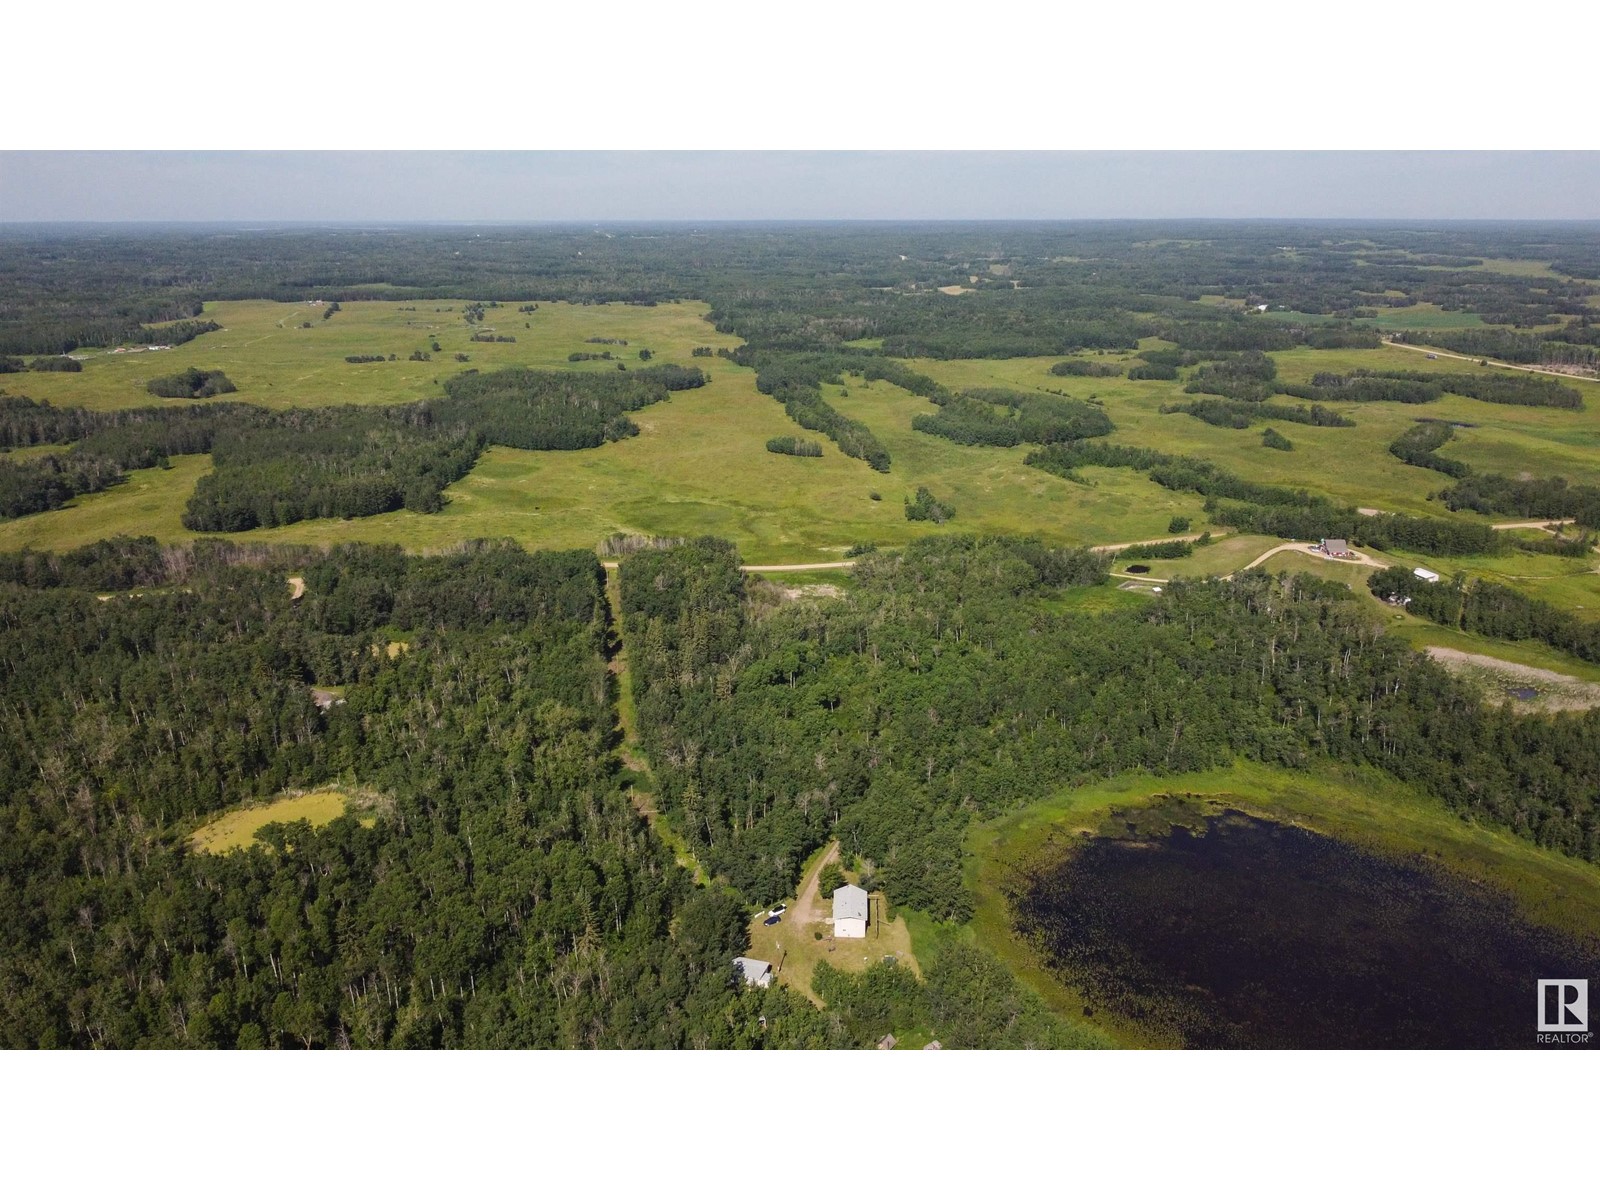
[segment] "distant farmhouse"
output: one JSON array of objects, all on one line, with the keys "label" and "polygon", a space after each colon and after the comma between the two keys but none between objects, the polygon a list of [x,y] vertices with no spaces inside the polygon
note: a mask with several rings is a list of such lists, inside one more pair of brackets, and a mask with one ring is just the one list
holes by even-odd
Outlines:
[{"label": "distant farmhouse", "polygon": [[1353,558],[1354,556],[1350,550],[1346,539],[1334,538],[1326,538],[1318,543],[1317,549],[1329,557],[1338,558]]},{"label": "distant farmhouse", "polygon": [[857,885],[846,884],[837,888],[833,894],[833,914],[834,936],[838,938],[865,938],[869,910],[868,893]]},{"label": "distant farmhouse", "polygon": [[770,986],[773,974],[772,963],[743,956],[733,959],[735,970],[745,985],[766,988]]}]

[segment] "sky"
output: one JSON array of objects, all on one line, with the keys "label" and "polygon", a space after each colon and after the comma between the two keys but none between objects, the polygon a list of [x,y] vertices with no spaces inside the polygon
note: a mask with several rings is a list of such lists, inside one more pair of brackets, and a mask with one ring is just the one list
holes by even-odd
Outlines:
[{"label": "sky", "polygon": [[1431,219],[1600,219],[1600,151],[1307,151],[907,151],[0,151],[0,221],[337,221],[341,222],[675,220],[1230,218]]}]

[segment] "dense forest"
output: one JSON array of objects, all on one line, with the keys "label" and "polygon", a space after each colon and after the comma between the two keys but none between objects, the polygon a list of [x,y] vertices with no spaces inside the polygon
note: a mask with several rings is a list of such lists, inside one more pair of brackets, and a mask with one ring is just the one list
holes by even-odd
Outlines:
[{"label": "dense forest", "polygon": [[[730,981],[727,960],[741,945],[743,914],[729,897],[692,888],[630,808],[608,770],[612,722],[600,645],[604,614],[598,565],[591,554],[530,554],[502,545],[434,559],[362,547],[299,560],[311,589],[301,605],[290,602],[281,554],[201,541],[185,552],[144,543],[95,546],[60,560],[11,556],[0,569],[1,623],[6,631],[0,868],[0,1041],[9,1046],[480,1046],[733,1044],[734,1030],[756,1022]],[[271,828],[253,851],[216,857],[190,851],[184,833],[219,809],[261,800],[286,787],[357,783],[388,798],[378,822]],[[393,624],[407,630],[408,652],[392,660],[368,649]],[[347,685],[348,704],[318,711],[309,683]],[[99,602],[91,589],[122,586],[133,576],[146,591]]]},{"label": "dense forest", "polygon": [[[1480,313],[1495,329],[1400,333],[1401,338],[1512,361],[1592,365],[1600,338],[1587,305],[1600,269],[1596,236],[1590,228],[1532,223],[1411,228],[1295,222],[1106,222],[1071,223],[726,226],[710,231],[629,227],[370,229],[357,238],[326,229],[55,231],[16,225],[0,233],[0,355],[59,355],[81,347],[137,342],[176,344],[192,337],[205,300],[256,298],[299,301],[495,296],[504,301],[624,302],[650,304],[686,297],[707,299],[718,327],[769,353],[830,352],[876,338],[875,352],[898,357],[991,358],[1133,348],[1139,339],[1159,334],[1187,350],[1237,352],[1379,344],[1370,322],[1380,311],[1421,305]],[[1552,275],[1514,275],[1484,269],[1489,258],[1554,262]]]},{"label": "dense forest", "polygon": [[1447,806],[1567,853],[1600,860],[1600,713],[1546,720],[1481,709],[1446,673],[1395,639],[1379,635],[1345,588],[1308,577],[1275,580],[1255,571],[1229,582],[1175,583],[1149,608],[1088,613],[1038,603],[1067,589],[1106,579],[1106,557],[999,538],[945,537],[916,542],[901,555],[864,554],[849,595],[832,605],[772,608],[748,592],[732,547],[710,540],[636,554],[622,561],[622,601],[641,722],[667,810],[704,861],[752,897],[783,893],[808,852],[834,836],[893,900],[947,918],[971,911],[961,872],[961,845],[970,821],[1006,811],[1056,789],[1138,767],[1157,772],[1193,770],[1243,759],[1307,768],[1323,757],[1371,764],[1423,786]]},{"label": "dense forest", "polygon": [[[66,555],[0,555],[0,622],[6,646],[0,701],[0,1044],[10,1047],[843,1047],[871,1045],[883,1032],[879,976],[819,981],[840,1004],[822,1013],[790,989],[744,989],[731,963],[747,946],[748,896],[721,886],[696,888],[629,804],[615,746],[613,686],[603,658],[608,618],[599,563],[590,552],[527,553],[509,544],[481,544],[440,556],[410,556],[393,547],[247,548],[205,539],[180,549],[143,539],[96,544]],[[958,946],[934,961],[925,985],[894,977],[889,988],[956,1047],[1099,1045],[1105,1039],[1047,1014],[987,953]],[[317,828],[303,822],[265,826],[252,849],[222,855],[196,852],[187,834],[216,813],[318,785],[361,790],[382,802]],[[346,703],[319,709],[311,685],[342,688]],[[294,601],[284,579],[299,570],[307,592]],[[399,635],[403,653],[373,653]]]},{"label": "dense forest", "polygon": [[1113,424],[1102,409],[1072,398],[1014,392],[998,389],[982,389],[964,392],[945,401],[937,413],[913,417],[912,428],[966,445],[1013,446],[1021,443],[1046,444],[1107,435],[1113,431]]}]

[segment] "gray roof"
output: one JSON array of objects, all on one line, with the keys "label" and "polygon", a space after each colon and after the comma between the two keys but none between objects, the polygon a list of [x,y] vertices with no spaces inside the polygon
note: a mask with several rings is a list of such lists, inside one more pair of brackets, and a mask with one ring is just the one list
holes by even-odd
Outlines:
[{"label": "gray roof", "polygon": [[833,920],[857,918],[864,920],[868,919],[868,893],[857,885],[846,884],[836,889],[833,895]]},{"label": "gray roof", "polygon": [[736,957],[733,961],[735,966],[739,971],[744,981],[748,984],[753,984],[772,972],[772,964],[766,961],[745,957]]},{"label": "gray roof", "polygon": [[1348,553],[1347,539],[1329,538],[1325,540],[1325,545],[1328,552],[1337,554],[1344,553]]}]

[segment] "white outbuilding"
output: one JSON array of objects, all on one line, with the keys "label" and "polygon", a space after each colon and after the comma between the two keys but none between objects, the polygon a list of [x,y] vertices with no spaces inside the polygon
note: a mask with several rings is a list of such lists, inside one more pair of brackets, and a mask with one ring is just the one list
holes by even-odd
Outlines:
[{"label": "white outbuilding", "polygon": [[773,970],[771,963],[743,956],[733,959],[735,968],[745,985],[765,988],[769,987],[772,980]]},{"label": "white outbuilding", "polygon": [[1414,576],[1427,582],[1432,583],[1436,583],[1440,581],[1440,575],[1434,571],[1421,567],[1416,567],[1413,572]]},{"label": "white outbuilding", "polygon": [[839,938],[865,938],[869,911],[868,893],[857,885],[845,884],[836,889],[833,895],[833,915],[834,937]]}]

